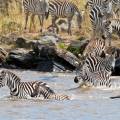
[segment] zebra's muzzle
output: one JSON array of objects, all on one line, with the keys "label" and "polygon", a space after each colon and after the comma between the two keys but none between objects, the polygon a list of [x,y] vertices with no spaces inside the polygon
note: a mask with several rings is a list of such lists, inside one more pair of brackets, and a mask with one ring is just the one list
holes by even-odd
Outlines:
[{"label": "zebra's muzzle", "polygon": [[77,79],[77,75],[74,79],[74,82],[77,83],[79,82],[78,77]]}]

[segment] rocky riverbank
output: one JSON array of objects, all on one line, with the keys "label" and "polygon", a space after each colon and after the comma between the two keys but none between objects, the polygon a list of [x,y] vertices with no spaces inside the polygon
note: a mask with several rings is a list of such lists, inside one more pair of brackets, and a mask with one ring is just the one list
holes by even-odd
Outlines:
[{"label": "rocky riverbank", "polygon": [[[54,72],[52,71],[61,72],[72,72],[77,69],[80,65],[81,63],[81,59],[79,58],[80,54],[82,57],[82,54],[85,48],[89,41],[83,38],[80,38],[80,40],[72,40],[68,42],[65,42],[69,40],[66,40],[55,34],[47,33],[45,34],[44,34],[38,39],[36,39],[30,40],[20,36],[21,37],[15,37],[17,36],[11,37],[6,37],[0,38],[1,45],[2,44],[13,45],[15,46],[11,49],[7,49],[6,47],[7,53],[8,51],[7,55],[5,54],[1,60],[1,67],[13,69],[27,69],[36,70],[44,72]],[[114,71],[113,70],[113,75],[120,75],[120,53],[120,49],[115,47],[116,51],[116,58],[117,58]],[[6,58],[5,59],[5,60],[2,59]],[[114,48],[113,46],[112,49]]]},{"label": "rocky riverbank", "polygon": [[[55,34],[48,33],[41,36],[40,39],[34,40],[29,40],[25,38],[21,37],[15,37],[14,39],[10,38],[5,39],[5,37],[0,39],[0,42],[9,45],[14,44],[15,47],[13,49],[9,50],[7,50],[8,52],[8,54],[6,58],[5,59],[5,63],[3,60],[2,67],[10,68],[23,69],[29,69],[42,71],[46,72],[61,71],[67,71],[71,72],[75,70],[79,65],[80,61],[78,57],[77,58],[78,53],[81,53],[84,49],[88,42],[88,40],[79,41],[81,40],[74,41],[69,44],[68,43],[64,43],[64,39]],[[7,42],[8,41],[10,42]]]}]

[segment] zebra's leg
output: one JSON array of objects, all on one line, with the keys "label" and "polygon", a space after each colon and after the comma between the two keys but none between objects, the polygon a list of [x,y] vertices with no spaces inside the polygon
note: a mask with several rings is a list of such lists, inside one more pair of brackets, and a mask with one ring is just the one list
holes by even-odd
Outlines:
[{"label": "zebra's leg", "polygon": [[59,29],[57,25],[56,24],[56,20],[59,18],[57,16],[53,16],[52,19],[52,23],[53,31],[54,33],[54,28],[56,28],[56,31],[58,34],[59,30]]},{"label": "zebra's leg", "polygon": [[40,32],[43,32],[43,27],[44,19],[45,15],[42,15],[41,18],[41,27]]},{"label": "zebra's leg", "polygon": [[[41,27],[42,25],[42,19],[41,15],[38,15],[39,20],[40,24]],[[42,29],[40,29],[40,32],[42,32]]]},{"label": "zebra's leg", "polygon": [[26,12],[25,15],[25,25],[24,30],[28,29],[27,28],[27,24],[29,15],[29,12]]},{"label": "zebra's leg", "polygon": [[108,46],[111,46],[112,36],[112,34],[109,34],[108,38],[108,42],[109,42]]},{"label": "zebra's leg", "polygon": [[68,34],[71,35],[72,35],[71,28],[71,22],[72,18],[70,16],[68,19]]},{"label": "zebra's leg", "polygon": [[35,14],[32,14],[30,23],[30,27],[29,32],[33,31],[32,30],[32,24],[35,31],[35,24],[34,17],[35,19]]}]

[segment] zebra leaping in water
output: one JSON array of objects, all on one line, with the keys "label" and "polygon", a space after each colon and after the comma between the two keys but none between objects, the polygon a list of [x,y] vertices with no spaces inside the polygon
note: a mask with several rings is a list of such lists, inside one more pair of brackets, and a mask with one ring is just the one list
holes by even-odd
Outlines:
[{"label": "zebra leaping in water", "polygon": [[105,86],[112,87],[110,86],[114,83],[111,83],[111,81],[110,77],[112,72],[111,70],[114,68],[115,64],[115,54],[108,56],[110,57],[102,58],[98,56],[94,56],[90,54],[89,54],[84,63],[80,71],[78,76],[75,77],[74,82],[77,83],[82,79],[82,84],[87,83],[93,86]]},{"label": "zebra leaping in water", "polygon": [[23,82],[21,82],[21,79],[12,72],[7,70],[2,70],[0,74],[0,87],[7,86],[8,86],[9,90],[10,88],[10,93],[11,97],[23,98],[25,99],[33,97],[37,98],[38,97],[43,96],[44,99],[62,100],[69,100],[70,98],[66,95],[60,95],[55,93],[46,83],[39,81]]}]

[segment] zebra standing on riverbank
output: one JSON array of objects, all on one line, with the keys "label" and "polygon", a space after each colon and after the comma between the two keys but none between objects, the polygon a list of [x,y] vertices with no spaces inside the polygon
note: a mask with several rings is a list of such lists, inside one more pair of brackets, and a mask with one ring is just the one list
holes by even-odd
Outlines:
[{"label": "zebra standing on riverbank", "polygon": [[32,22],[33,24],[34,22],[34,16],[37,15],[38,15],[41,27],[40,31],[42,32],[43,28],[43,23],[46,16],[47,19],[48,16],[49,2],[48,0],[23,0],[23,4],[25,15],[25,27],[24,28],[26,31],[28,20],[29,15],[31,12],[32,16],[32,20],[31,18]]},{"label": "zebra standing on riverbank", "polygon": [[66,100],[70,98],[66,95],[60,95],[55,93],[46,83],[39,81],[23,82],[21,82],[21,79],[13,73],[7,70],[2,70],[0,74],[0,87],[7,86],[8,86],[9,90],[10,88],[10,93],[11,97],[23,98],[27,98],[25,99],[33,97],[37,98],[38,97],[43,96],[44,99],[48,99],[61,100]]},{"label": "zebra standing on riverbank", "polygon": [[[72,34],[71,29],[71,22],[73,18],[74,15],[78,16],[77,17],[77,21],[79,29],[81,28],[82,18],[82,16],[77,6],[73,3],[65,0],[66,1],[56,0],[52,0],[51,2],[50,0],[49,7],[49,13],[51,14],[52,20],[52,26],[57,28],[57,27],[56,23],[55,23],[58,18],[67,18],[68,24],[68,34],[72,35],[70,34]],[[58,28],[57,31],[58,33]]]},{"label": "zebra standing on riverbank", "polygon": [[104,17],[105,16],[102,12],[101,8],[99,6],[95,6],[91,9],[90,13],[89,17],[90,15],[90,20],[92,25],[93,33],[93,37],[100,37],[105,36],[109,41],[109,46],[111,46],[111,39],[112,29],[111,24],[108,19],[107,21]]}]

